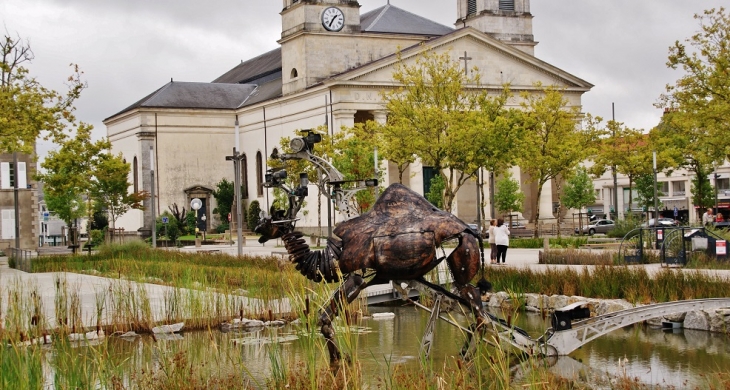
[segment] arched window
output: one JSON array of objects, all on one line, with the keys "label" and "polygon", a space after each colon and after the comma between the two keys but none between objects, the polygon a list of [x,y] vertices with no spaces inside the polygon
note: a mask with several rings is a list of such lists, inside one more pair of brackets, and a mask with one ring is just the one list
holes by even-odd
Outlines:
[{"label": "arched window", "polygon": [[290,76],[293,80],[294,79],[298,77],[298,72],[296,68],[294,68],[291,70],[291,74]]},{"label": "arched window", "polygon": [[256,164],[257,186],[257,192],[258,196],[263,196],[264,191],[263,190],[263,166],[262,155],[260,151],[258,151],[256,157]]},{"label": "arched window", "polygon": [[138,161],[136,155],[133,160],[133,167],[132,165],[133,173],[133,187],[134,193],[140,192],[139,191],[139,186],[138,165]]},{"label": "arched window", "polygon": [[248,199],[248,183],[247,160],[245,154],[242,156],[241,163],[241,178],[242,192],[241,194],[243,199]]}]

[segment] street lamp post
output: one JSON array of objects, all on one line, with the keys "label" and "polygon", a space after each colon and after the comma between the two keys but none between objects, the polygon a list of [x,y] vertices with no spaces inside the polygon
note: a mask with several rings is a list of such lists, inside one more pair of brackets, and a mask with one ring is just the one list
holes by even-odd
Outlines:
[{"label": "street lamp post", "polygon": [[718,180],[720,175],[719,175],[717,171],[718,169],[717,165],[715,163],[714,170],[714,203],[715,215],[717,219],[717,214],[719,213],[718,202]]},{"label": "street lamp post", "polygon": [[657,154],[655,150],[653,153],[653,163],[654,197],[654,216],[655,220],[654,227],[658,226],[659,211],[658,210],[658,199],[657,176]]},{"label": "street lamp post", "polygon": [[151,225],[152,239],[152,248],[156,248],[156,224],[155,201],[155,188],[154,165],[154,150],[152,146],[150,146],[150,164],[151,186],[151,207],[152,221]]},{"label": "street lamp post", "polygon": [[226,161],[233,161],[234,169],[234,194],[236,206],[236,216],[237,238],[237,252],[238,256],[242,256],[242,248],[243,244],[242,239],[242,217],[240,180],[241,178],[241,161],[244,157],[239,153],[238,148],[240,139],[238,118],[236,115],[235,126],[235,143],[232,156],[226,156]]}]

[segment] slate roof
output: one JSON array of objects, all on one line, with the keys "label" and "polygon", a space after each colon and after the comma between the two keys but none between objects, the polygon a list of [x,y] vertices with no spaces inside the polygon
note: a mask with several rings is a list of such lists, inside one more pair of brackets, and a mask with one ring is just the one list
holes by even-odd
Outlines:
[{"label": "slate roof", "polygon": [[406,34],[436,36],[443,36],[455,30],[453,28],[445,26],[409,12],[388,4],[384,6],[361,15],[361,31],[373,33],[387,33]]},{"label": "slate roof", "polygon": [[233,83],[246,84],[244,83],[259,84],[255,82],[261,79],[281,72],[282,66],[282,59],[281,48],[278,48],[241,63],[211,82],[216,83]]},{"label": "slate roof", "polygon": [[169,108],[192,109],[235,109],[241,106],[255,89],[257,85],[247,84],[232,84],[189,82],[171,82],[162,87],[126,108],[108,119],[137,108]]}]

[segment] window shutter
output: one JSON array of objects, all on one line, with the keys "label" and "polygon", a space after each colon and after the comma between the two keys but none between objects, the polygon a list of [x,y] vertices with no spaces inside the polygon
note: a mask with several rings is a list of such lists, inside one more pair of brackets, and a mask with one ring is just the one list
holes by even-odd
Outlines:
[{"label": "window shutter", "polygon": [[10,163],[8,162],[3,162],[1,163],[0,164],[0,188],[3,189],[9,189],[11,188],[10,183]]},{"label": "window shutter", "polygon": [[476,0],[468,0],[467,13],[468,17],[477,13],[477,7]]},{"label": "window shutter", "polygon": [[18,162],[17,177],[18,183],[18,187],[19,189],[23,189],[27,188],[26,162]]},{"label": "window shutter", "polygon": [[15,239],[15,211],[12,209],[3,209],[2,212],[2,222],[1,227],[2,231],[1,235],[2,239]]},{"label": "window shutter", "polygon": [[514,0],[499,0],[499,8],[500,10],[509,11],[514,11],[515,9],[515,4]]}]

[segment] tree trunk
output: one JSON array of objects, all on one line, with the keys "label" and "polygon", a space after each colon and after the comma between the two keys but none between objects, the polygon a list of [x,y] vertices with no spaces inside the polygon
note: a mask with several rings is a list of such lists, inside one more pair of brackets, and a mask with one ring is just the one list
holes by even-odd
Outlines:
[{"label": "tree trunk", "polygon": [[537,188],[534,206],[534,221],[533,221],[535,228],[533,238],[539,238],[538,229],[538,223],[540,215],[539,204],[540,206],[540,200],[544,182],[538,182],[538,186]]}]

